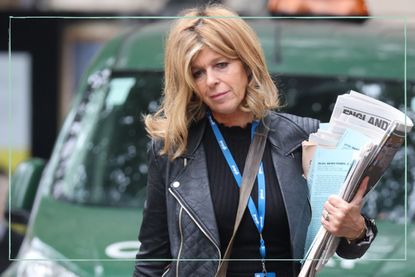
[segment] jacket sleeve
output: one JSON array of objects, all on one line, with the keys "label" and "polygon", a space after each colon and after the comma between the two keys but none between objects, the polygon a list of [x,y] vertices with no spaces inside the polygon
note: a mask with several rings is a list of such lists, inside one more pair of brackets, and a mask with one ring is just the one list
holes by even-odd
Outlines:
[{"label": "jacket sleeve", "polygon": [[152,142],[148,152],[148,165],[147,188],[147,198],[144,207],[142,223],[138,238],[141,243],[136,259],[134,274],[135,277],[142,276],[161,276],[168,268],[170,264],[169,259],[171,259],[169,238],[167,222],[167,217],[165,191],[165,184],[162,176],[164,175],[160,168],[159,162],[159,158],[155,149],[155,142]]},{"label": "jacket sleeve", "polygon": [[349,242],[345,238],[341,238],[340,242],[336,250],[336,252],[340,257],[348,259],[354,259],[359,258],[364,255],[377,235],[377,228],[373,219],[370,219],[364,215],[363,216],[365,219],[366,233],[362,240]]}]

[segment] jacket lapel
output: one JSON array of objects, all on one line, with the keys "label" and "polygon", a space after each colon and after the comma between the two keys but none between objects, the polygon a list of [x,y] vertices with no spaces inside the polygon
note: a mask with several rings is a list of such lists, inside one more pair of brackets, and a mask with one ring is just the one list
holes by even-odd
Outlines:
[{"label": "jacket lapel", "polygon": [[268,138],[272,147],[271,146],[273,164],[281,191],[287,215],[290,232],[290,236],[293,254],[293,259],[301,259],[304,251],[303,247],[309,221],[311,217],[311,212],[308,195],[308,189],[306,181],[302,176],[301,157],[301,152],[294,151],[300,147],[303,140],[308,138],[303,135],[305,134],[293,128],[283,120],[278,117],[274,117],[271,121],[270,132]]},{"label": "jacket lapel", "polygon": [[178,181],[178,185],[171,187],[172,191],[179,199],[186,209],[202,230],[209,235],[220,248],[220,241],[213,204],[211,198],[206,160],[204,148],[201,142],[204,132],[206,124],[206,120],[202,118],[201,122],[190,129],[189,136],[193,140],[189,140],[187,152],[182,156],[189,160],[187,164],[178,174],[172,182]]},{"label": "jacket lapel", "polygon": [[293,248],[293,258],[298,259],[302,258],[303,252],[301,245],[303,245],[302,241],[305,237],[311,214],[309,202],[307,194],[307,183],[296,168],[298,168],[298,163],[290,156],[285,156],[280,154],[277,149],[273,148],[272,153],[273,163],[274,167],[280,187],[287,215],[290,232],[291,243]]}]

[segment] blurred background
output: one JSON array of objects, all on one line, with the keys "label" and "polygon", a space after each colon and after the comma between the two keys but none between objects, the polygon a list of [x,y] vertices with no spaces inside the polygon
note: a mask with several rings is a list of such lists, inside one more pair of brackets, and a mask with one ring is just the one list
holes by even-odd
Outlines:
[{"label": "blurred background", "polygon": [[[64,123],[73,107],[74,113],[72,123],[76,122],[76,110],[84,102],[79,95],[89,90],[87,81],[93,73],[90,64],[111,38],[153,26],[158,26],[164,20],[156,16],[174,16],[182,9],[204,4],[209,1],[169,0],[0,0],[0,237],[4,239],[0,245],[0,272],[10,265],[6,229],[1,226],[8,226],[7,199],[7,185],[18,165],[28,160],[42,168],[30,176],[38,181],[42,175],[48,175],[42,170],[51,157],[53,149],[58,153],[59,147],[55,146],[60,131],[65,132]],[[291,49],[309,49],[313,59],[300,71],[293,66],[284,64],[285,55],[296,55],[295,52],[276,52],[269,57],[275,62],[275,78],[281,86],[281,90],[286,104],[285,111],[327,120],[335,98],[335,91],[339,88],[338,94],[346,92],[340,89],[355,89],[380,99],[402,110],[408,109],[408,114],[414,121],[415,101],[415,51],[415,7],[411,0],[374,0],[360,1],[294,0],[288,1],[268,0],[224,0],[215,2],[224,4],[245,16],[364,16],[355,19],[319,20],[311,24],[320,31],[302,26],[301,20],[282,21],[281,26],[264,36],[269,40],[276,41],[277,48],[287,46]],[[412,223],[415,214],[414,161],[413,133],[408,138],[408,198],[405,199],[404,150],[396,155],[392,169],[385,174],[386,180],[367,202],[366,213],[381,220],[388,220],[385,228],[404,234],[405,209],[408,205],[407,219]],[[35,204],[35,195],[41,193],[37,183],[30,193],[26,190],[20,194],[31,194],[30,200],[23,200],[12,215],[14,223],[11,256],[15,257],[26,235],[26,249],[31,249],[38,238],[33,230],[27,234],[29,217],[34,225],[42,205],[39,195]],[[84,265],[84,269],[71,269],[75,276],[110,276],[111,269],[94,266],[90,269]],[[405,22],[407,30],[408,52],[407,69],[407,106],[404,105],[404,30]],[[341,52],[343,43],[346,50],[348,42],[365,44],[365,53],[359,51],[358,46],[351,52]],[[405,253],[404,240],[399,240],[394,247],[400,251],[390,257],[414,257]],[[360,270],[361,276],[382,276],[373,272],[378,265],[372,264]],[[336,39],[340,40],[331,46],[339,50],[336,55],[331,58],[329,52],[312,52],[329,46]],[[350,61],[348,75],[336,68],[336,62],[340,66],[342,57]],[[354,268],[354,264],[345,262],[331,262],[328,268]],[[364,62],[373,64],[377,72],[350,64],[359,62],[359,58]],[[142,147],[138,156],[144,157],[137,170],[145,177],[145,154]],[[38,274],[26,276],[47,276],[48,270],[56,265],[45,264]],[[293,34],[283,45],[278,45],[278,39],[284,35],[284,29]],[[134,241],[140,220],[136,219],[131,229],[130,241]],[[55,258],[78,258],[80,250],[71,254],[51,255]],[[56,226],[52,215],[45,215],[42,222]],[[389,274],[402,265],[392,263],[383,274]],[[144,100],[150,103],[147,111],[153,111],[157,98]],[[25,276],[23,272],[33,272],[34,268],[18,273],[17,269],[10,276]],[[121,199],[115,197],[108,200],[114,208]],[[146,82],[162,75],[153,76],[146,70]],[[70,178],[76,183],[81,173],[74,172]],[[326,69],[313,68],[312,63],[321,63]],[[66,195],[58,198],[72,204],[71,198]],[[344,42],[334,35],[346,33]],[[386,244],[384,240],[377,250],[383,252]],[[44,185],[55,192],[60,188],[50,185]],[[373,59],[368,48],[379,53]],[[87,204],[100,207],[99,200]],[[68,139],[62,137],[59,145],[64,145]],[[415,233],[409,231],[409,238],[415,238]],[[309,36],[309,40],[295,38],[303,36]],[[158,41],[157,47],[162,49],[162,41]],[[328,2],[338,2],[335,8]],[[15,180],[28,179],[22,175]],[[313,41],[313,35],[321,40]],[[157,91],[160,86],[149,89]],[[63,265],[67,269],[75,266]],[[124,79],[122,86],[128,86]],[[10,45],[11,56],[7,53]],[[369,19],[365,16],[379,17]],[[79,188],[74,185],[74,192]],[[136,213],[133,205],[132,214]],[[53,251],[60,251],[56,246]]]}]

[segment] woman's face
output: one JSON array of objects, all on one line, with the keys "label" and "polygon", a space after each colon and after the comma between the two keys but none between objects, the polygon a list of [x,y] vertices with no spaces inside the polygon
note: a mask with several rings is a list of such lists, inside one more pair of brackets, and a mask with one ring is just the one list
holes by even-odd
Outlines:
[{"label": "woman's face", "polygon": [[196,86],[196,92],[205,104],[211,109],[212,113],[216,120],[222,123],[233,122],[247,115],[240,110],[241,103],[245,96],[248,80],[247,74],[245,68],[240,60],[227,58],[221,55],[207,47],[204,47],[195,58],[191,65],[191,70]]}]

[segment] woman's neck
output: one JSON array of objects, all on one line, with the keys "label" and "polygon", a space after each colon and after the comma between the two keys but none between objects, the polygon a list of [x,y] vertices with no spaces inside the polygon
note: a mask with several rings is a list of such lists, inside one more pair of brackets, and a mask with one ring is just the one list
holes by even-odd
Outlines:
[{"label": "woman's neck", "polygon": [[252,122],[254,117],[253,118],[253,114],[249,112],[245,112],[238,110],[231,114],[223,114],[212,111],[212,114],[214,118],[217,122],[222,124],[228,127],[238,126],[244,128],[247,124]]}]

